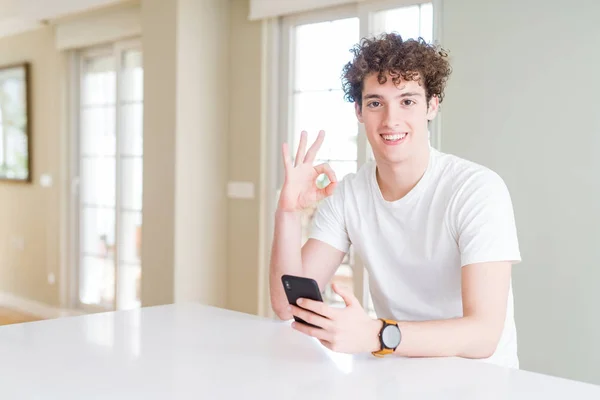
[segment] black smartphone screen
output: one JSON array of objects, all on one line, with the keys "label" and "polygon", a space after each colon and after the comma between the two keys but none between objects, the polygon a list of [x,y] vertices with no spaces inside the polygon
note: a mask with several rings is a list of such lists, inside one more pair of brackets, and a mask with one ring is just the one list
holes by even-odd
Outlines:
[{"label": "black smartphone screen", "polygon": [[[289,275],[283,275],[281,279],[289,303],[297,306],[296,301],[300,298],[304,298],[313,300],[323,302],[322,296],[317,283],[314,279]],[[307,322],[298,317],[294,316],[295,321],[314,327],[318,327]]]}]

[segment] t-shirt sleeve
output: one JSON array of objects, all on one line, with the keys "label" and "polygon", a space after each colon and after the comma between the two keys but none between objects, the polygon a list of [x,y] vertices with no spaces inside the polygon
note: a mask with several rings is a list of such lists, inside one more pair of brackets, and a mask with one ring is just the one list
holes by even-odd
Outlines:
[{"label": "t-shirt sleeve", "polygon": [[477,263],[503,261],[517,263],[521,261],[517,232],[511,196],[505,183],[499,175],[489,169],[478,173],[463,184],[457,193],[454,206],[454,227],[461,256],[461,265],[464,266]]},{"label": "t-shirt sleeve", "polygon": [[335,189],[333,194],[320,202],[314,215],[310,230],[309,238],[315,239],[324,242],[341,251],[347,253],[351,244],[346,227],[344,215],[344,191],[345,181],[340,181]]}]

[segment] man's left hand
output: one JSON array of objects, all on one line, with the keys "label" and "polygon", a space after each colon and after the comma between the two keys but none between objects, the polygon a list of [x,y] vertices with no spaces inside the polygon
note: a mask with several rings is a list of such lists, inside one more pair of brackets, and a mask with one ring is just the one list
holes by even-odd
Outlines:
[{"label": "man's left hand", "polygon": [[331,307],[325,303],[306,299],[298,299],[298,306],[290,305],[292,314],[322,329],[312,327],[295,321],[292,325],[293,328],[307,335],[317,338],[326,347],[333,351],[352,354],[376,351],[380,349],[378,334],[382,325],[381,321],[369,317],[353,294],[349,289],[332,284],[333,291],[341,296],[346,304],[345,308]]}]

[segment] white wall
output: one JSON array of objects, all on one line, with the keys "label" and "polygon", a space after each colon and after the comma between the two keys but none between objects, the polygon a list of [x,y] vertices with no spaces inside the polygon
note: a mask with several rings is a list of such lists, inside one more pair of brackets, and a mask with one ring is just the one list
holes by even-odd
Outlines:
[{"label": "white wall", "polygon": [[442,149],[492,167],[504,177],[513,196],[523,260],[514,270],[515,306],[522,368],[600,384],[600,201],[600,115],[598,95],[600,88],[600,1],[576,0],[569,2],[554,0],[506,0],[500,1],[448,0],[443,2],[443,45],[450,50],[454,69],[443,107]]}]

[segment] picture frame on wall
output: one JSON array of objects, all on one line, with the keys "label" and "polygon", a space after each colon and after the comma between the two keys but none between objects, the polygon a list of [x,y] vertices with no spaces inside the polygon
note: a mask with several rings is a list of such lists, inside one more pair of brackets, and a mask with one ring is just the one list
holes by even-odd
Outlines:
[{"label": "picture frame on wall", "polygon": [[13,65],[0,66],[0,182],[21,182],[30,183],[32,179],[31,162],[32,156],[31,147],[30,76],[30,65],[26,62]]}]

